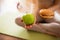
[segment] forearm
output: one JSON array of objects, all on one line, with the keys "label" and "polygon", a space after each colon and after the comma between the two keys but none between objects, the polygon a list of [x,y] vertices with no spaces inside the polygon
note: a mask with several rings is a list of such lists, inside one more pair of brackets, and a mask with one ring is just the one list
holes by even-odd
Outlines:
[{"label": "forearm", "polygon": [[47,9],[50,9],[54,11],[59,9],[60,7],[60,0],[54,0],[54,5]]},{"label": "forearm", "polygon": [[27,30],[31,30],[44,33],[52,35],[58,37],[60,37],[60,31],[59,33],[60,29],[60,24],[54,23],[50,23],[52,24],[34,24],[32,28],[31,28]]},{"label": "forearm", "polygon": [[53,11],[55,11],[59,10],[60,6],[59,4],[56,4],[51,7],[47,9],[49,9]]}]

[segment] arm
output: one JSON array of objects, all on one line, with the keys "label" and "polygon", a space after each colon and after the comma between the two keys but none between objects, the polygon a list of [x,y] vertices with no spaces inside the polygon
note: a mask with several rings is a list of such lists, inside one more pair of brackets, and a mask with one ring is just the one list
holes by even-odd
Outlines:
[{"label": "arm", "polygon": [[60,6],[58,5],[60,4],[55,4],[57,5],[54,5],[51,7],[47,9],[52,9],[50,10],[54,11],[58,10]]},{"label": "arm", "polygon": [[[59,33],[60,29],[60,24],[56,23],[51,23],[47,24],[38,24],[38,26],[42,28],[43,29],[39,31],[41,32],[53,35],[58,36],[60,37],[60,31]],[[42,26],[40,26],[40,25],[41,25]]]},{"label": "arm", "polygon": [[47,9],[49,9],[54,10],[52,11],[59,10],[60,8],[60,0],[55,0],[53,5],[52,6]]},{"label": "arm", "polygon": [[[50,34],[56,36],[60,37],[60,31],[59,33],[60,29],[60,24],[56,23],[43,24],[39,23],[40,24],[35,24],[31,26],[33,27],[27,30],[31,30],[44,33]],[[22,19],[18,18],[16,19],[16,23],[20,26],[24,27],[26,25],[20,20]]]}]

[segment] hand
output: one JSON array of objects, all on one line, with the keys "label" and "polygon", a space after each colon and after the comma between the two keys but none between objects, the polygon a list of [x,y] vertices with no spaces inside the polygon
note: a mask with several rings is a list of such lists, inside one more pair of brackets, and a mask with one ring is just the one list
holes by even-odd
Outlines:
[{"label": "hand", "polygon": [[[59,33],[60,29],[60,24],[56,23],[51,23],[47,24],[46,22],[46,24],[40,23],[36,24],[38,23],[31,25],[33,27],[29,28],[26,28],[26,29],[35,31],[45,33],[59,37],[60,37],[60,31]],[[21,21],[21,18],[16,18],[16,25],[17,23],[20,27],[21,26],[25,28],[25,24]]]}]

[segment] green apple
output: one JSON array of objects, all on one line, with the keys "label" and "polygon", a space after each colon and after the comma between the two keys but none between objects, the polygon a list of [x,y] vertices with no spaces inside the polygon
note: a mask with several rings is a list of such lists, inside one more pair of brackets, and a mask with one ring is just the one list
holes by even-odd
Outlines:
[{"label": "green apple", "polygon": [[33,14],[27,14],[22,17],[23,18],[23,22],[27,25],[30,25],[34,23],[35,18]]}]

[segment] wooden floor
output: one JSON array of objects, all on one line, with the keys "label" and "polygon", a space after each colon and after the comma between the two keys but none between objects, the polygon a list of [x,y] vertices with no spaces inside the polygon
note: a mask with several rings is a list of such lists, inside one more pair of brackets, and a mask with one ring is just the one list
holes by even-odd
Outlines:
[{"label": "wooden floor", "polygon": [[18,38],[10,36],[4,35],[5,34],[0,34],[0,40],[26,40],[24,39]]}]

